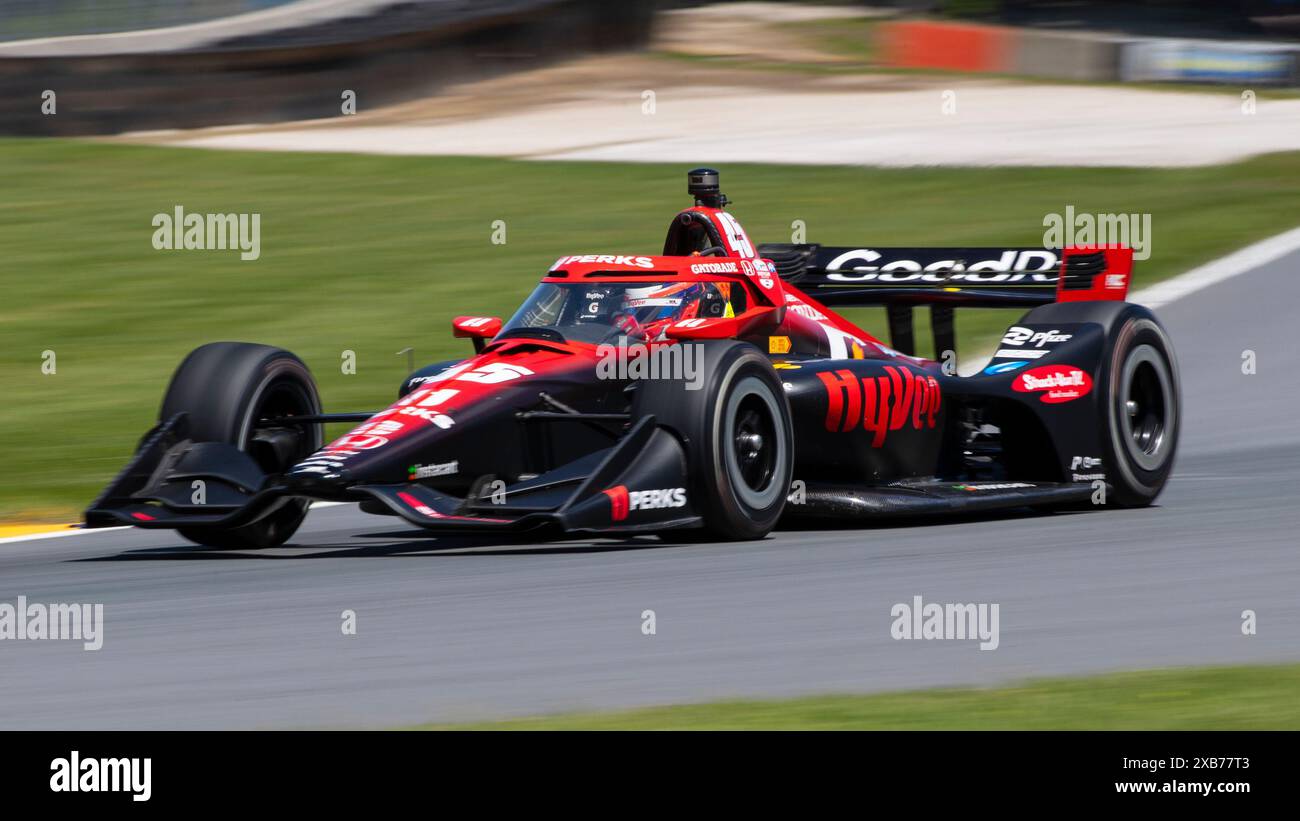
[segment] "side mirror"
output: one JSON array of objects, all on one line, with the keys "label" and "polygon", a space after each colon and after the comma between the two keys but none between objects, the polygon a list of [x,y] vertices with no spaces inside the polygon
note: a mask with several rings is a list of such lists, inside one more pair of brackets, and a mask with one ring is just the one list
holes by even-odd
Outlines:
[{"label": "side mirror", "polygon": [[469,338],[473,340],[475,352],[481,352],[485,346],[487,341],[496,336],[501,330],[503,323],[502,319],[498,317],[460,316],[452,320],[453,336],[457,338]]}]

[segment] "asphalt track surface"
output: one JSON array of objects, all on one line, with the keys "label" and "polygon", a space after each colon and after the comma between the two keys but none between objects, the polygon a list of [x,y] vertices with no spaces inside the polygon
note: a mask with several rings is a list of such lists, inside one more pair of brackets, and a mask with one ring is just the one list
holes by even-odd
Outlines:
[{"label": "asphalt track surface", "polygon": [[[1300,251],[1160,308],[1181,360],[1186,421],[1177,472],[1156,507],[1041,516],[1028,514],[892,527],[781,532],[759,543],[700,545],[605,541],[530,545],[431,538],[392,519],[366,516],[350,506],[315,509],[292,546],[263,552],[225,553],[197,548],[169,534],[127,530],[0,545],[0,601],[103,602],[106,622],[103,648],[92,653],[62,641],[0,641],[0,729],[378,727],[728,698],[887,690],[1166,666],[1300,660],[1300,482],[1300,433],[1295,306],[1300,305]],[[1000,604],[1000,647],[982,652],[973,641],[893,641],[890,608],[919,594],[928,602],[983,602]],[[1242,636],[1241,613],[1256,611],[1258,635]],[[342,635],[341,612],[357,612],[357,635]],[[1257,352],[1258,373],[1240,372],[1245,349]],[[643,636],[641,613],[655,610],[657,634]]]}]

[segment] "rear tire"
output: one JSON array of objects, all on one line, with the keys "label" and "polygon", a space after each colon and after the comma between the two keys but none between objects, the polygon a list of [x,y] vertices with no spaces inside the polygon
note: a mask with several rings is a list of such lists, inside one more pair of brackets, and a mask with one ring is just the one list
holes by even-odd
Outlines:
[{"label": "rear tire", "polygon": [[1130,315],[1118,328],[1113,338],[1105,375],[1106,419],[1102,422],[1103,448],[1108,480],[1114,488],[1113,498],[1119,505],[1127,507],[1150,505],[1161,492],[1173,468],[1181,411],[1179,380],[1170,342],[1160,325],[1152,318]]},{"label": "rear tire", "polygon": [[1148,506],[1158,497],[1172,471],[1181,424],[1181,398],[1179,374],[1171,340],[1152,312],[1147,307],[1125,302],[1103,301],[1056,303],[1034,309],[1022,321],[1042,323],[1097,323],[1107,331],[1096,389],[1100,391],[1098,433],[1106,479],[1113,489],[1106,502],[1125,507]]},{"label": "rear tire", "polygon": [[633,418],[653,414],[658,424],[673,431],[681,439],[687,456],[691,498],[704,520],[704,527],[710,537],[723,540],[761,539],[774,528],[783,511],[789,491],[794,460],[791,416],[783,385],[767,357],[751,344],[734,341],[681,342],[698,347],[698,389],[691,390],[685,380],[647,380],[638,384],[633,401]]},{"label": "rear tire", "polygon": [[[198,442],[222,442],[234,445],[254,458],[268,475],[280,473],[321,446],[322,432],[320,424],[284,429],[259,424],[261,420],[273,417],[321,413],[317,388],[304,362],[288,351],[264,345],[220,341],[196,348],[178,367],[165,394],[160,413],[162,422],[183,411],[187,416],[191,440]],[[295,533],[308,512],[309,500],[287,497],[277,502],[266,514],[252,523],[230,528],[205,527],[177,528],[186,539],[206,546],[227,549],[264,548],[282,544]]]}]

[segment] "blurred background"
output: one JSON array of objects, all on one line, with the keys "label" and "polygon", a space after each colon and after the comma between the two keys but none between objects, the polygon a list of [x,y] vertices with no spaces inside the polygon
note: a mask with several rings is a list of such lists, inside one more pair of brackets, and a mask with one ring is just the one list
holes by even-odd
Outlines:
[{"label": "blurred background", "polygon": [[[190,349],[218,338],[265,342],[298,352],[318,377],[327,410],[385,406],[409,367],[467,353],[448,326],[456,314],[508,315],[561,254],[657,252],[669,217],[687,203],[682,172],[699,164],[720,167],[732,209],[756,241],[868,245],[1015,246],[1041,243],[1045,215],[1076,212],[1151,215],[1151,257],[1136,266],[1139,290],[1300,226],[1300,0],[1093,2],[1054,0],[903,0],[891,3],[519,0],[0,0],[0,454],[0,523],[72,523],[154,423],[167,377]],[[1224,453],[1263,476],[1300,443],[1285,421],[1292,389],[1214,381],[1238,374],[1237,350],[1251,348],[1277,369],[1294,364],[1294,342],[1259,336],[1272,306],[1244,287],[1174,329],[1181,351],[1212,325],[1227,347],[1188,362],[1187,484],[1173,483],[1157,525],[1115,521],[1103,562],[1060,557],[1077,524],[984,523],[984,529],[811,536],[767,571],[792,593],[761,642],[745,623],[754,555],[701,552],[713,574],[678,569],[682,551],[649,553],[645,584],[732,583],[733,607],[715,606],[714,587],[676,594],[699,628],[632,683],[639,656],[584,657],[600,615],[552,614],[572,639],[507,638],[507,627],[465,645],[538,654],[524,669],[502,660],[492,681],[516,680],[521,692],[485,692],[470,673],[441,682],[461,702],[409,697],[392,670],[432,663],[404,644],[368,660],[377,714],[339,694],[352,724],[373,726],[737,696],[876,690],[1173,665],[1292,661],[1300,656],[1295,597],[1271,586],[1294,578],[1294,517],[1235,486],[1251,503],[1218,507]],[[953,600],[998,600],[1042,618],[994,654],[950,655],[927,667],[886,639],[864,651],[855,607],[866,589],[900,602],[934,578],[950,583]],[[282,670],[275,646],[240,647],[238,656],[203,660],[194,670],[265,668],[292,685],[245,722],[238,699],[179,706],[187,667],[167,664],[156,702],[102,715],[146,723],[182,715],[221,726],[274,725],[324,726],[332,673],[306,664]],[[1296,726],[1295,666],[1281,676],[1252,670],[1162,681],[1159,692],[1177,695],[1161,726]],[[180,207],[188,213],[260,214],[260,253],[154,250],[152,218]],[[1161,706],[1132,707],[1140,677],[1103,689],[1077,685],[1069,726],[1149,726]],[[976,363],[1014,316],[974,310],[959,318],[959,357]],[[1009,725],[1027,720],[1013,697],[1002,714],[962,701],[928,726]],[[1276,604],[1270,636],[1241,645],[1235,614],[1260,602]],[[915,539],[893,575],[844,546]],[[859,720],[855,706],[806,704],[796,726]],[[612,553],[564,564],[566,574],[608,566],[617,595],[627,558]],[[525,578],[503,586],[489,613],[538,602]],[[1242,415],[1268,434],[1271,457],[1232,437]],[[1236,547],[1238,562],[1217,564],[1218,547],[1263,531],[1271,535]],[[32,693],[44,693],[58,667],[21,672]],[[1241,714],[1235,694],[1259,685],[1259,710]],[[0,726],[62,714],[54,701]],[[432,584],[444,567],[421,566],[406,581]],[[434,607],[438,597],[407,590],[407,607]],[[1192,528],[1178,518],[1193,508],[1215,518]],[[889,707],[903,726],[924,703]],[[573,594],[579,608],[595,603],[596,583]],[[851,313],[868,330],[884,324],[871,310]],[[374,579],[355,588],[383,593],[398,580]],[[1136,532],[1162,553],[1129,552]],[[342,351],[356,354],[356,374],[340,371]],[[1039,726],[1063,726],[1059,714],[1038,713]],[[428,676],[463,668],[446,658]],[[816,604],[840,602],[833,621]],[[345,576],[378,572],[353,562]]]}]

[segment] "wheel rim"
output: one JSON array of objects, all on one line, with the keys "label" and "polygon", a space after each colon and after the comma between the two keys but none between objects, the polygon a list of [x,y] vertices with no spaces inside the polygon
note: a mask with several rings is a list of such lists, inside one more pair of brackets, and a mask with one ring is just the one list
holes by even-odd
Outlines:
[{"label": "wheel rim", "polygon": [[1166,459],[1169,449],[1167,445],[1172,421],[1172,385],[1168,369],[1158,351],[1150,345],[1142,345],[1134,348],[1125,361],[1121,382],[1122,389],[1117,399],[1120,424],[1127,453],[1137,466],[1149,471],[1158,469]]},{"label": "wheel rim", "polygon": [[752,394],[743,400],[737,412],[732,441],[741,478],[750,489],[760,493],[770,483],[776,460],[775,447],[775,427],[765,404]]},{"label": "wheel rim", "polygon": [[290,466],[319,448],[319,425],[295,426],[267,425],[267,420],[290,416],[316,413],[315,403],[307,390],[294,379],[273,380],[263,388],[253,403],[250,414],[251,424],[246,426],[247,432],[239,444],[268,474],[284,472]]},{"label": "wheel rim", "polygon": [[736,385],[725,407],[725,422],[722,440],[725,461],[733,490],[740,501],[753,509],[759,510],[767,508],[784,496],[779,479],[787,465],[788,456],[778,425],[781,416],[776,401],[766,383],[753,376],[746,376]]}]

